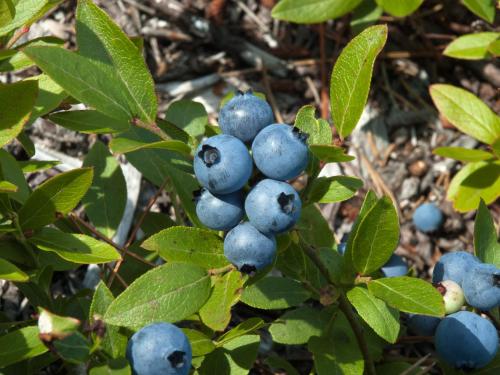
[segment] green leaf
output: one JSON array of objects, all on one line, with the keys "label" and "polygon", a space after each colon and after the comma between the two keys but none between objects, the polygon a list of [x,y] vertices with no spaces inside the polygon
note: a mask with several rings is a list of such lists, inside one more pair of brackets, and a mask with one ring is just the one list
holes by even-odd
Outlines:
[{"label": "green leaf", "polygon": [[0,181],[0,193],[14,193],[18,191],[18,187],[12,183],[7,181]]},{"label": "green leaf", "polygon": [[381,337],[390,343],[395,343],[398,337],[400,328],[399,317],[399,312],[396,310],[389,307],[382,301],[374,296],[364,288],[358,286],[347,292],[347,297],[358,313],[365,322]]},{"label": "green leaf", "polygon": [[386,263],[398,245],[399,239],[399,219],[394,205],[389,197],[383,197],[364,215],[356,229],[356,231],[351,233],[350,237],[353,236],[352,247],[352,258],[353,264],[357,271],[363,274],[370,274],[378,269]]},{"label": "green leaf", "polygon": [[2,36],[17,28],[29,23],[29,22],[48,2],[48,0],[16,0],[18,1],[11,1],[15,8],[13,11],[11,6],[8,6],[10,15],[12,19],[10,22],[0,24],[0,36]]},{"label": "green leaf", "polygon": [[18,282],[25,282],[29,280],[29,276],[21,270],[16,266],[8,261],[4,259],[0,258],[0,279]]},{"label": "green leaf", "polygon": [[260,318],[256,317],[252,317],[242,322],[235,327],[218,338],[217,345],[218,347],[225,346],[229,342],[237,338],[255,331],[265,326],[267,324]]},{"label": "green leaf", "polygon": [[33,142],[29,136],[26,131],[21,131],[17,137],[17,140],[25,151],[26,153],[29,157],[33,157],[35,154],[35,146]]},{"label": "green leaf", "polygon": [[168,108],[165,114],[165,120],[175,124],[178,128],[182,129],[187,133],[193,137],[201,137],[205,132],[205,127],[208,123],[208,116],[203,104],[189,100],[180,100],[172,103]]},{"label": "green leaf", "polygon": [[72,210],[86,193],[92,182],[93,172],[91,168],[81,168],[72,170],[58,175],[49,179],[39,186],[29,197],[19,211],[19,218],[20,224],[23,229],[35,229],[40,228],[55,221],[57,213],[66,214]]},{"label": "green leaf", "polygon": [[322,333],[325,326],[331,317],[329,315],[328,310],[324,310],[321,312],[308,306],[304,306],[287,312],[270,325],[269,329],[274,341],[282,344],[293,345],[305,344],[312,336],[321,336]]},{"label": "green leaf", "polygon": [[498,57],[500,56],[500,40],[497,40],[493,42],[488,46],[488,50],[493,56]]},{"label": "green leaf", "polygon": [[350,24],[352,32],[355,35],[359,34],[361,31],[377,22],[384,10],[376,4],[374,0],[365,0],[354,10]]},{"label": "green leaf", "polygon": [[385,11],[391,15],[398,17],[406,17],[414,12],[420,7],[424,0],[403,0],[405,1],[397,0],[375,0],[380,7]]},{"label": "green leaf", "polygon": [[[103,281],[100,281],[94,293],[89,313],[89,320],[92,325],[103,318],[108,308],[114,300],[114,296]],[[106,324],[106,329],[104,337],[101,340],[101,348],[109,355],[114,358],[126,355],[125,354],[127,343],[127,336],[121,333],[118,327],[110,324]],[[94,342],[97,338],[96,334],[92,332]]]},{"label": "green leaf", "polygon": [[52,161],[32,160],[28,160],[26,161],[19,161],[17,162],[18,164],[21,168],[23,173],[28,174],[26,173],[31,173],[45,170],[50,169],[60,164],[60,161]]},{"label": "green leaf", "polygon": [[80,264],[96,264],[105,263],[120,259],[120,255],[114,247],[104,242],[83,234],[76,234],[66,233],[59,230],[47,227],[43,229],[33,236],[29,238],[29,242],[37,246],[40,250],[52,252],[64,259],[68,261]]},{"label": "green leaf", "polygon": [[72,334],[77,330],[80,325],[80,321],[74,318],[65,316],[60,316],[49,311],[43,308],[39,308],[40,314],[38,320],[38,326],[40,334],[44,341],[51,341],[54,339],[61,339],[66,337]]},{"label": "green leaf", "polygon": [[457,211],[462,212],[473,210],[477,208],[481,198],[488,204],[494,202],[500,195],[500,161],[497,160],[492,162],[483,161],[466,164],[453,178],[448,188],[447,197],[449,200],[453,201],[454,207]]},{"label": "green leaf", "polygon": [[38,84],[34,81],[26,80],[7,85],[0,84],[0,117],[2,120],[0,124],[0,147],[2,147],[18,136],[24,126],[30,117],[38,92]]},{"label": "green leaf", "polygon": [[214,331],[224,331],[231,320],[231,307],[239,301],[244,280],[242,274],[235,270],[233,270],[221,276],[219,275],[214,277],[212,293],[206,303],[201,308],[199,312],[202,322]]},{"label": "green leaf", "polygon": [[485,263],[493,264],[500,268],[500,244],[497,239],[498,238],[497,231],[494,224],[493,218],[484,202],[481,199],[477,212],[474,227],[474,247],[476,256]]},{"label": "green leaf", "polygon": [[421,279],[403,276],[399,277],[384,278],[371,281],[368,285],[368,290],[376,297],[384,301],[389,305],[403,312],[441,317],[444,316],[444,304],[442,296],[431,284]]},{"label": "green leaf", "polygon": [[354,196],[358,190],[363,186],[363,182],[358,178],[347,176],[335,176],[333,177],[320,177],[312,182],[308,198],[308,202],[331,203],[344,201]]},{"label": "green leaf", "polygon": [[300,235],[306,243],[318,248],[323,247],[331,247],[334,243],[334,237],[328,223],[322,215],[321,211],[314,205],[309,205],[302,208],[301,217],[297,225]]},{"label": "green leaf", "polygon": [[77,332],[63,339],[54,341],[53,346],[58,355],[64,360],[70,363],[78,364],[86,362],[89,358],[90,354],[90,343],[81,333]]},{"label": "green leaf", "polygon": [[21,169],[18,163],[15,158],[6,151],[0,148],[0,175],[2,180],[7,181],[17,186],[17,191],[12,193],[7,194],[9,197],[21,203],[24,203],[28,197],[30,193],[30,189],[28,185]]},{"label": "green leaf", "polygon": [[103,67],[91,59],[58,47],[48,46],[30,46],[24,49],[24,53],[31,59],[49,76],[69,94],[74,98],[108,116],[126,122],[130,121],[135,115],[129,105],[126,90],[123,85],[110,70]]},{"label": "green leaf", "polygon": [[125,180],[122,171],[118,162],[109,152],[106,146],[101,141],[96,141],[85,158],[83,164],[84,167],[92,167],[94,171],[94,180],[86,195],[82,199],[86,214],[97,230],[109,238],[113,238],[120,223],[124,212],[127,201],[127,189]]},{"label": "green leaf", "polygon": [[331,109],[333,122],[341,137],[345,138],[352,132],[360,118],[368,97],[374,63],[377,56],[384,46],[387,38],[387,25],[376,25],[366,29],[348,43],[341,53],[336,62],[332,72],[330,84],[330,91]]},{"label": "green leaf", "polygon": [[0,0],[0,25],[8,25],[9,22],[15,17],[15,13],[16,13],[15,7],[11,0]]},{"label": "green leaf", "polygon": [[298,371],[293,367],[293,365],[284,358],[279,356],[276,354],[272,354],[267,357],[263,362],[270,367],[273,372],[271,373],[276,374],[283,373],[282,369],[286,375],[300,375]]},{"label": "green leaf", "polygon": [[100,9],[90,0],[82,0],[78,3],[77,12],[77,43],[81,54],[106,65],[111,63],[114,72],[126,94],[129,108],[133,115],[148,123],[152,123],[156,120],[157,104],[153,80],[140,51],[112,20],[105,12]]},{"label": "green leaf", "polygon": [[44,74],[42,74],[35,77],[28,78],[27,80],[38,80],[38,94],[28,124],[31,124],[38,118],[45,115],[58,107],[67,96],[63,89],[48,76]]},{"label": "green leaf", "polygon": [[301,130],[309,135],[308,139],[307,141],[309,145],[316,144],[329,145],[332,141],[332,132],[329,124],[325,120],[321,119],[316,119],[315,113],[316,111],[315,107],[311,105],[307,105],[302,107],[301,107],[296,116],[294,126]]},{"label": "green leaf", "polygon": [[482,161],[485,160],[492,159],[494,156],[490,153],[486,151],[477,149],[469,149],[461,147],[440,147],[433,150],[433,153],[437,155],[450,158],[461,161],[470,162]]},{"label": "green leaf", "polygon": [[119,120],[112,118],[93,110],[77,110],[73,111],[67,111],[54,113],[49,115],[49,119],[59,125],[71,130],[90,134],[95,133],[95,134],[118,133],[123,132],[129,129],[130,125],[127,121]]},{"label": "green leaf", "polygon": [[94,367],[90,370],[89,375],[131,375],[132,373],[131,369],[128,362],[125,358],[117,358],[119,359],[109,360],[106,365]]},{"label": "green leaf", "polygon": [[489,107],[473,94],[463,89],[449,85],[443,84],[433,84],[430,89],[430,93],[435,105],[441,114],[451,123],[461,131],[482,142],[490,144],[500,137],[500,117],[493,112]]},{"label": "green leaf", "polygon": [[361,0],[312,0],[308,1],[298,0],[281,0],[272,10],[272,17],[278,19],[299,23],[304,23],[308,24],[313,23],[319,23],[328,20],[338,18],[351,11],[361,3]]},{"label": "green leaf", "polygon": [[241,299],[243,303],[256,308],[268,310],[289,308],[294,306],[298,306],[311,297],[311,293],[298,282],[289,278],[270,276],[262,279],[244,289]]},{"label": "green leaf", "polygon": [[324,145],[310,144],[310,150],[313,154],[315,156],[322,161],[327,162],[346,162],[351,161],[355,159],[355,157],[351,155],[347,155],[345,150],[343,148],[331,145]]},{"label": "green leaf", "polygon": [[206,268],[217,268],[225,266],[228,262],[224,255],[223,245],[223,241],[215,232],[199,228],[177,226],[165,229],[147,239],[141,246],[148,250],[157,252],[164,260],[171,262],[185,262],[199,265]]},{"label": "green leaf", "polygon": [[32,358],[44,353],[48,350],[47,348],[38,337],[39,332],[37,326],[28,326],[6,334],[0,337],[0,368],[22,361],[26,359]]},{"label": "green leaf", "polygon": [[461,36],[451,42],[443,52],[444,55],[449,57],[470,60],[478,60],[486,58],[490,55],[488,51],[489,45],[500,37],[500,33],[492,32],[480,32],[482,33],[469,34]]},{"label": "green leaf", "polygon": [[184,328],[183,331],[187,336],[192,348],[192,353],[194,357],[203,356],[213,351],[216,347],[212,340],[208,336],[201,332],[193,329]]},{"label": "green leaf", "polygon": [[178,152],[187,155],[189,155],[191,151],[191,148],[183,142],[175,140],[171,140],[159,141],[151,143],[141,142],[123,137],[119,137],[117,138],[113,138],[110,143],[110,147],[114,153],[122,154],[135,151],[142,149],[163,149]]},{"label": "green leaf", "polygon": [[122,293],[112,302],[105,315],[104,320],[109,324],[130,327],[137,327],[159,321],[174,322],[179,321],[197,312],[209,297],[211,287],[209,274],[205,270],[195,265],[179,263],[168,263],[147,272],[137,279]]},{"label": "green leaf", "polygon": [[496,11],[495,6],[495,0],[463,0],[463,4],[472,12],[481,18],[488,22],[493,23],[495,19],[495,15]]}]

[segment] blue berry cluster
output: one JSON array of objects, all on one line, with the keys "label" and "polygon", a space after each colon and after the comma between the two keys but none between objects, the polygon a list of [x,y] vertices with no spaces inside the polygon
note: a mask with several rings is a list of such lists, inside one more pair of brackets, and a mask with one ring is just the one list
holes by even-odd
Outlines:
[{"label": "blue berry cluster", "polygon": [[[302,205],[300,197],[293,187],[285,181],[295,178],[303,172],[307,165],[309,152],[307,144],[307,135],[296,128],[288,125],[275,123],[271,108],[266,101],[257,97],[251,92],[244,93],[238,92],[220,111],[219,124],[223,134],[217,135],[204,140],[197,148],[194,158],[194,171],[202,189],[195,192],[196,212],[200,221],[208,228],[227,232],[224,243],[224,251],[226,258],[242,272],[251,274],[273,263],[276,251],[276,234],[285,232],[292,228],[299,219]],[[254,162],[257,169],[265,178],[256,183],[245,197],[245,188],[254,171]],[[245,215],[248,220],[243,222]]]}]

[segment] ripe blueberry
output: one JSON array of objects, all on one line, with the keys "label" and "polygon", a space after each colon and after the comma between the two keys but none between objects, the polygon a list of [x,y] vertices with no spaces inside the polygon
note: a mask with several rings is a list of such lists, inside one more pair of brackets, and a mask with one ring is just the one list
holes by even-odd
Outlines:
[{"label": "ripe blueberry", "polygon": [[437,283],[446,280],[451,280],[462,286],[462,282],[464,275],[470,272],[473,266],[480,262],[478,258],[468,252],[462,251],[457,251],[448,253],[442,256],[435,266],[433,272],[433,283]]},{"label": "ripe blueberry", "polygon": [[154,323],[143,328],[134,334],[131,338],[128,343],[126,356],[131,365],[134,375],[187,375],[191,368],[192,351],[191,346],[185,334],[178,328],[174,325],[169,323]]},{"label": "ripe blueberry", "polygon": [[443,220],[443,215],[441,211],[435,204],[431,203],[426,203],[419,206],[415,211],[413,215],[413,222],[416,228],[421,231],[426,233],[435,231],[441,227]]},{"label": "ripe blueberry", "polygon": [[270,179],[266,179],[259,182],[249,193],[245,201],[245,210],[251,224],[260,231],[264,233],[280,233],[292,228],[300,216],[302,204],[299,196],[293,187],[287,183]]},{"label": "ripe blueberry", "polygon": [[392,254],[390,258],[386,264],[381,268],[381,272],[383,273],[385,277],[392,277],[405,276],[408,272],[408,267],[406,263],[403,258],[396,254]]},{"label": "ripe blueberry", "polygon": [[244,215],[243,202],[243,195],[242,191],[238,191],[224,195],[216,195],[203,188],[194,192],[196,204],[196,212],[199,219],[206,227],[216,230],[222,230],[226,231],[231,229],[237,225],[242,219]]},{"label": "ripe blueberry", "polygon": [[306,168],[308,161],[308,157],[307,134],[300,132],[297,128],[289,126],[285,124],[272,124],[260,131],[255,138],[252,145],[252,151],[254,160],[257,167],[263,174],[270,178],[278,180],[288,180],[297,176]]},{"label": "ripe blueberry", "polygon": [[276,241],[274,235],[266,235],[258,231],[254,226],[245,221],[229,231],[224,241],[224,253],[227,259],[238,268],[241,272],[250,274],[272,264],[276,253]]},{"label": "ripe blueberry", "polygon": [[252,172],[252,161],[249,153],[245,145],[238,139],[229,135],[216,135],[205,140],[197,148],[194,159],[194,171],[197,178],[201,185],[213,193],[218,194],[229,194],[242,188],[247,182]]},{"label": "ripe blueberry", "polygon": [[486,366],[495,356],[498,349],[498,334],[492,323],[476,314],[468,311],[459,311],[444,318],[439,324],[436,331],[435,340],[436,350],[440,357],[454,367],[465,370],[470,370]]},{"label": "ripe blueberry", "polygon": [[347,242],[341,242],[337,247],[337,251],[342,255],[344,255],[346,250],[347,244]]},{"label": "ripe blueberry", "polygon": [[436,289],[442,294],[445,308],[445,313],[450,314],[454,313],[460,310],[465,303],[464,293],[461,287],[455,282],[451,280],[445,280],[436,284],[435,285]]},{"label": "ripe blueberry", "polygon": [[244,142],[249,142],[253,140],[259,131],[268,125],[274,123],[274,118],[272,110],[269,104],[264,100],[254,95],[250,92],[243,93],[239,92],[221,108],[219,116],[219,125],[223,133],[231,135],[238,138]]},{"label": "ripe blueberry", "polygon": [[476,264],[471,271],[465,274],[464,276],[462,285],[466,300],[469,305],[483,311],[488,311],[495,307],[500,306],[500,269],[491,264]]},{"label": "ripe blueberry", "polygon": [[441,320],[440,318],[430,316],[415,314],[411,314],[408,319],[407,324],[408,328],[414,333],[418,335],[427,336],[433,336],[435,332],[437,327]]}]

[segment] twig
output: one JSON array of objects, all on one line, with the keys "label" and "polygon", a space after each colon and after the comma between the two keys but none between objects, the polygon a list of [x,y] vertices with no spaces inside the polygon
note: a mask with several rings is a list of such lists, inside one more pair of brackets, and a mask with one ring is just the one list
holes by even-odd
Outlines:
[{"label": "twig", "polygon": [[321,23],[319,26],[319,33],[320,55],[321,89],[320,91],[321,95],[321,117],[326,120],[328,118],[329,104],[327,86],[326,64],[325,47],[325,24]]},{"label": "twig", "polygon": [[228,265],[220,268],[212,269],[208,270],[208,274],[212,276],[215,275],[223,274],[224,273],[229,272],[236,269],[236,268],[234,265],[230,264]]},{"label": "twig", "polygon": [[278,123],[282,123],[283,122],[283,118],[280,112],[275,98],[270,85],[269,78],[267,73],[267,69],[263,63],[261,63],[262,81],[270,104],[276,117],[276,119]]},{"label": "twig", "polygon": [[431,355],[431,353],[428,353],[428,354],[418,360],[410,367],[401,373],[400,375],[407,375],[411,374],[411,373],[428,359]]},{"label": "twig", "polygon": [[5,47],[5,49],[9,49],[24,35],[29,32],[30,28],[29,26],[24,26],[19,29],[18,29],[7,43]]},{"label": "twig", "polygon": [[148,124],[137,118],[135,118],[130,121],[134,125],[150,131],[157,135],[158,136],[163,140],[171,140],[171,139],[155,122]]},{"label": "twig", "polygon": [[399,338],[398,337],[397,343],[412,343],[429,342],[433,342],[434,340],[433,336],[403,336]]},{"label": "twig", "polygon": [[[125,289],[128,288],[128,284],[126,282],[122,277],[121,275],[117,274],[116,277],[118,280],[122,285]],[[113,268],[109,263],[105,263],[106,267],[112,272],[113,272]]]}]

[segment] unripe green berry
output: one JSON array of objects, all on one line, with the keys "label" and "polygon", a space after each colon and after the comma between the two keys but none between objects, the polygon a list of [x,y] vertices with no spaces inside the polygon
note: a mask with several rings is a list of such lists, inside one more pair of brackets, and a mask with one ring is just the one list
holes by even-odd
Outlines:
[{"label": "unripe green berry", "polygon": [[450,314],[454,313],[460,310],[465,303],[465,299],[463,291],[459,284],[451,280],[444,280],[434,285],[441,294],[442,294],[444,302],[445,308],[445,313]]}]

